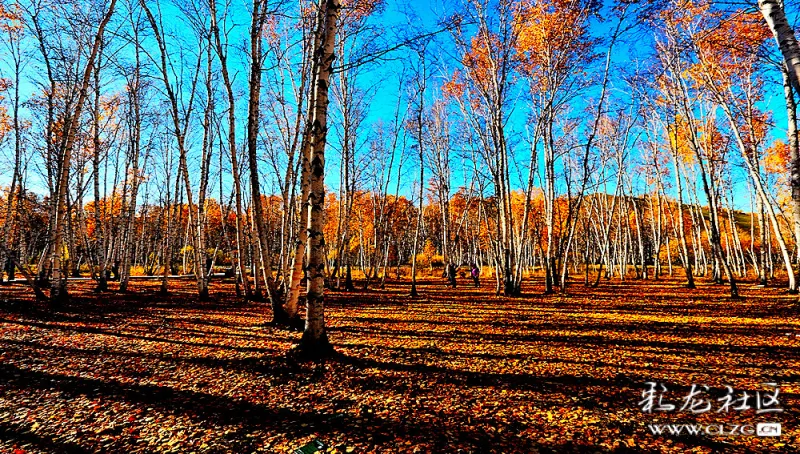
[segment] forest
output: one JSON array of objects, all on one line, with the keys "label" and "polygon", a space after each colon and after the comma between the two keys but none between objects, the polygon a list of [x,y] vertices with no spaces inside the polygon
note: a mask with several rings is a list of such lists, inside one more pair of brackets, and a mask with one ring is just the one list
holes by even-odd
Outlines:
[{"label": "forest", "polygon": [[0,452],[51,452],[800,452],[796,414],[800,368],[800,148],[797,113],[800,80],[799,5],[771,0],[0,0]]}]

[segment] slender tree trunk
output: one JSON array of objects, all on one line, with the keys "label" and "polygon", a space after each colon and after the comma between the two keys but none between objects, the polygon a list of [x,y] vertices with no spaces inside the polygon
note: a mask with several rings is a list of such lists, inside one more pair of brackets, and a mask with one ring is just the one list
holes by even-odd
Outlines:
[{"label": "slender tree trunk", "polygon": [[160,53],[159,61],[161,74],[170,104],[170,111],[172,119],[173,132],[176,138],[179,152],[179,177],[182,173],[189,210],[189,223],[195,226],[188,225],[187,231],[191,232],[192,255],[198,295],[203,300],[207,295],[207,291],[203,258],[204,254],[202,240],[202,220],[201,212],[202,208],[198,206],[196,210],[194,204],[187,159],[186,138],[188,115],[191,109],[202,59],[202,53],[198,54],[195,76],[191,84],[191,96],[185,119],[182,126],[181,115],[178,104],[178,96],[171,83],[169,74],[168,51],[162,31],[156,18],[144,0],[139,0],[154,33]]},{"label": "slender tree trunk", "polygon": [[677,154],[677,150],[673,150],[672,156],[675,169],[677,201],[678,233],[681,248],[684,268],[687,280],[686,287],[690,289],[695,289],[694,278],[686,240],[684,217],[682,179],[680,171],[680,167],[679,158]]},{"label": "slender tree trunk", "polygon": [[792,265],[792,260],[789,254],[787,246],[782,234],[780,228],[775,210],[764,187],[760,173],[760,165],[757,159],[752,156],[757,154],[757,149],[749,149],[744,140],[740,131],[734,114],[729,107],[723,105],[722,108],[728,118],[730,124],[737,144],[744,159],[749,174],[753,182],[761,203],[762,217],[761,230],[766,232],[765,223],[763,220],[763,209],[766,208],[766,214],[771,224],[782,255],[788,278],[788,289],[791,294],[797,293],[798,289],[795,274]]},{"label": "slender tree trunk", "polygon": [[[554,271],[552,265],[554,244],[554,207],[555,191],[554,186],[555,175],[553,146],[549,142],[544,145],[545,153],[545,215],[546,237],[546,247],[544,263],[545,271],[545,294],[552,294],[554,291]],[[546,140],[550,140],[551,134],[548,134]]]},{"label": "slender tree trunk", "polygon": [[3,246],[0,251],[0,283],[3,283],[3,272],[9,263],[8,274],[8,280],[14,279],[14,264],[12,260],[16,252],[12,235],[16,236],[14,227],[20,212],[13,213],[13,209],[15,197],[21,200],[23,194],[21,189],[17,195],[17,187],[22,188],[21,174],[22,156],[22,147],[21,126],[19,118],[20,98],[20,92],[19,85],[22,66],[19,44],[19,38],[14,34],[12,46],[12,55],[14,63],[14,94],[13,107],[14,153],[14,163],[10,188],[7,196],[3,234]]},{"label": "slender tree trunk", "polygon": [[781,66],[787,115],[787,133],[789,149],[790,167],[790,178],[791,192],[793,204],[792,211],[793,230],[795,239],[795,262],[800,264],[800,147],[798,139],[797,114],[797,107],[795,93],[792,87],[787,68],[785,64]]},{"label": "slender tree trunk", "polygon": [[253,15],[250,32],[251,46],[251,60],[249,82],[249,94],[247,132],[247,145],[252,199],[258,244],[261,254],[261,264],[264,275],[267,297],[273,311],[273,323],[286,324],[287,315],[275,293],[271,278],[271,253],[266,219],[261,196],[258,165],[257,146],[260,112],[260,98],[263,58],[262,54],[263,28],[267,17],[266,4],[264,0],[253,0]]},{"label": "slender tree trunk", "polygon": [[330,355],[333,351],[325,330],[324,311],[324,277],[325,263],[324,218],[324,203],[325,149],[328,129],[327,124],[329,82],[335,57],[334,51],[341,5],[340,0],[327,0],[320,4],[317,19],[317,31],[320,35],[320,46],[314,50],[313,67],[314,110],[308,113],[314,117],[313,128],[310,132],[311,149],[309,182],[308,263],[308,282],[306,298],[306,325],[298,349],[305,355],[315,357]]},{"label": "slender tree trunk", "polygon": [[423,220],[424,174],[424,149],[423,126],[424,100],[426,88],[427,77],[424,50],[418,54],[421,61],[422,69],[421,74],[418,74],[417,86],[419,98],[419,104],[416,113],[416,138],[418,147],[419,167],[419,203],[418,212],[412,251],[412,279],[410,297],[418,297],[419,295],[417,288],[417,257],[421,240],[420,235]]},{"label": "slender tree trunk", "polygon": [[758,3],[759,8],[766,22],[773,34],[784,59],[787,69],[788,76],[796,93],[800,93],[800,46],[795,36],[794,31],[786,18],[782,0],[759,0]]},{"label": "slender tree trunk", "polygon": [[230,154],[231,168],[234,190],[236,211],[235,254],[234,262],[236,269],[236,278],[243,283],[245,299],[251,299],[252,293],[249,278],[242,261],[243,241],[245,237],[244,216],[242,205],[241,180],[236,143],[236,127],[235,100],[232,83],[228,69],[226,52],[221,40],[220,31],[217,22],[216,0],[209,0],[211,24],[216,51],[220,62],[221,71],[228,101],[228,149]]},{"label": "slender tree trunk", "polygon": [[300,227],[298,230],[294,256],[292,260],[292,265],[289,292],[287,296],[286,307],[287,316],[291,319],[297,318],[299,313],[299,306],[300,286],[304,271],[304,261],[308,239],[308,232],[309,208],[307,205],[309,198],[310,185],[309,181],[310,171],[310,165],[309,158],[311,154],[310,149],[310,143],[307,136],[312,127],[309,116],[309,120],[304,137],[301,152],[302,169],[301,174],[301,200],[303,205],[301,211]]},{"label": "slender tree trunk", "polygon": [[53,269],[50,300],[57,304],[64,302],[68,299],[66,280],[66,274],[62,272],[62,259],[65,225],[68,221],[66,207],[72,151],[83,107],[87,94],[90,81],[94,69],[94,63],[101,46],[104,31],[113,14],[116,4],[116,0],[111,0],[109,7],[100,23],[94,39],[94,43],[83,73],[82,84],[74,109],[64,122],[62,134],[63,140],[61,148],[61,163],[56,190],[53,231],[51,241],[51,258]]},{"label": "slender tree trunk", "polygon": [[131,168],[131,187],[126,216],[125,235],[125,242],[123,246],[119,292],[126,292],[129,283],[132,251],[135,247],[136,227],[136,210],[140,179],[139,173],[140,169],[139,163],[141,148],[142,117],[141,110],[141,67],[139,43],[139,30],[137,25],[133,25],[133,33],[136,44],[135,55],[135,66],[132,81],[128,84],[130,109],[130,117],[133,124],[129,127],[130,133],[129,144]]},{"label": "slender tree trunk", "polygon": [[[309,179],[310,175],[310,134],[313,128],[312,115],[314,96],[307,96],[307,107],[305,124],[300,136],[300,174],[301,178],[300,209],[300,223],[297,229],[297,237],[292,260],[285,306],[288,318],[292,324],[299,318],[299,308],[300,287],[303,276],[307,271],[304,267],[308,241],[308,232],[309,210],[308,203],[310,187]],[[299,94],[304,94],[308,76],[307,67],[308,58],[304,58]],[[315,32],[310,48],[311,52],[315,51],[319,46],[320,35]],[[300,113],[302,102],[302,98],[297,102],[298,116],[296,126],[300,130]],[[312,90],[316,81],[311,80]],[[309,52],[305,51],[304,56],[308,57]],[[290,179],[287,171],[287,181]]]}]

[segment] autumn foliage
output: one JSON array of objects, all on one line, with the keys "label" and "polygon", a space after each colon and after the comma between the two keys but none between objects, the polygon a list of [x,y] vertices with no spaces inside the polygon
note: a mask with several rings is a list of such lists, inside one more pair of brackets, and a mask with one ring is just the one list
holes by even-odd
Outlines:
[{"label": "autumn foliage", "polygon": [[[440,281],[424,281],[427,299],[409,301],[396,281],[380,292],[333,293],[329,305],[330,336],[340,355],[323,363],[293,363],[284,354],[299,334],[264,326],[269,310],[262,304],[231,304],[229,283],[212,284],[216,302],[199,305],[186,302],[192,291],[188,283],[170,299],[152,299],[153,285],[143,281],[134,283],[136,295],[110,301],[94,296],[56,312],[18,312],[8,308],[0,310],[0,427],[0,448],[8,452],[49,450],[290,452],[317,438],[335,452],[432,452],[442,448],[486,452],[620,450],[674,452],[714,452],[722,446],[715,436],[682,437],[650,434],[647,425],[663,423],[734,424],[781,421],[785,432],[780,438],[741,436],[725,439],[726,452],[789,452],[798,448],[795,386],[790,378],[798,369],[795,304],[774,289],[746,288],[746,302],[728,303],[720,287],[704,286],[696,292],[679,289],[675,281],[609,286],[558,298],[495,299],[488,284],[479,289],[445,290]],[[707,385],[713,395],[724,394],[727,386],[755,394],[767,380],[780,382],[780,413],[756,414],[755,409],[722,413],[643,412],[640,403],[650,381],[666,384],[670,400],[685,397],[692,385]]]}]

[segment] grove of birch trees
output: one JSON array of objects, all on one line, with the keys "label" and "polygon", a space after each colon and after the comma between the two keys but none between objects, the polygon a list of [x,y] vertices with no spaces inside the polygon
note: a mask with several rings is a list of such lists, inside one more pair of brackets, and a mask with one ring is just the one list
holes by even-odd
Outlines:
[{"label": "grove of birch trees", "polygon": [[24,282],[37,298],[57,306],[72,298],[70,279],[93,279],[97,292],[136,291],[131,278],[157,279],[166,295],[182,280],[191,279],[199,301],[210,298],[210,282],[231,279],[237,300],[264,301],[275,324],[303,329],[301,351],[326,355],[331,349],[325,329],[325,289],[381,288],[387,280],[405,282],[413,297],[477,268],[499,296],[524,297],[527,282],[543,282],[544,293],[575,292],[607,282],[677,278],[693,289],[699,280],[727,286],[732,297],[738,296],[737,281],[779,285],[796,294],[800,246],[800,152],[798,148],[797,103],[800,92],[800,50],[795,35],[798,7],[774,0],[732,3],[709,0],[463,0],[440,2],[372,0],[1,0],[0,11],[0,280]]}]

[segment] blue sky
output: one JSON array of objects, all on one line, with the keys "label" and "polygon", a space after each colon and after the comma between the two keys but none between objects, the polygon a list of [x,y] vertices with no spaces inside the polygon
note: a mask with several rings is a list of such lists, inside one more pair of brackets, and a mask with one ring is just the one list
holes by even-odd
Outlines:
[{"label": "blue sky", "polygon": [[[393,120],[398,94],[408,95],[409,86],[399,83],[397,75],[407,54],[400,49],[385,60],[376,63],[363,70],[364,76],[359,79],[359,84],[373,92],[360,143],[365,144],[374,124],[379,121],[389,124]],[[440,19],[450,13],[453,3],[442,0],[410,0],[401,2],[387,1],[384,13],[372,19],[374,23],[385,27],[384,42],[379,45],[389,46],[395,42],[398,34],[407,32],[408,13],[412,13],[412,24],[420,29],[427,30],[435,29]],[[647,34],[634,37],[636,41],[619,43],[611,58],[616,66],[614,75],[618,76],[635,65],[637,59],[646,57],[649,50]],[[771,134],[776,138],[785,138],[785,111],[779,77],[773,72],[776,83],[767,84],[764,105],[774,112],[775,126]],[[458,66],[458,60],[451,58],[453,54],[448,33],[443,33],[439,38],[440,47],[432,47],[431,57],[443,64],[433,74],[430,85],[435,87]],[[517,98],[509,125],[509,135],[517,144],[520,162],[526,162],[528,146],[523,139],[526,116],[523,98]],[[236,75],[237,92],[242,96],[237,110],[239,127],[237,133],[240,143],[244,138],[244,110],[246,98],[246,66],[242,55],[231,56],[233,71]],[[338,134],[333,129],[329,135],[327,184],[334,192],[339,186],[339,153]],[[231,16],[231,23],[236,24],[232,37],[232,43],[238,46],[247,45],[244,41],[249,25],[249,18],[244,3],[234,2],[236,13]],[[165,0],[164,12],[167,28],[178,36],[187,32],[178,11]],[[29,63],[21,85],[24,101],[36,88],[32,81],[41,77],[39,64]],[[7,142],[0,152],[0,185],[7,185],[10,178],[8,167],[9,148]],[[416,175],[413,163],[407,160],[403,170],[409,174],[404,178],[402,193],[410,196]],[[611,96],[624,100],[626,90],[619,78],[615,78]],[[33,191],[44,193],[42,182],[31,170],[28,182]],[[592,33],[597,36],[607,35],[609,25],[593,21]],[[0,59],[0,73],[8,77],[8,59]],[[456,172],[453,184],[454,190],[463,183],[465,176]],[[796,5],[790,4],[789,16],[795,21],[798,13]],[[336,128],[338,119],[333,108],[331,127]],[[266,168],[262,170],[268,188],[271,178]],[[410,147],[413,141],[407,141],[406,155],[414,154]],[[747,208],[749,201],[743,200],[737,208]],[[589,90],[584,99],[591,99],[593,93]],[[109,87],[120,82],[109,81]],[[395,161],[400,162],[399,149]],[[35,51],[30,42],[28,47]]]}]

